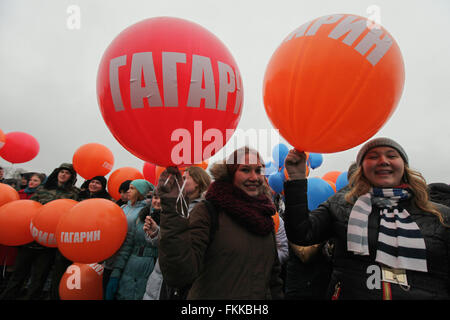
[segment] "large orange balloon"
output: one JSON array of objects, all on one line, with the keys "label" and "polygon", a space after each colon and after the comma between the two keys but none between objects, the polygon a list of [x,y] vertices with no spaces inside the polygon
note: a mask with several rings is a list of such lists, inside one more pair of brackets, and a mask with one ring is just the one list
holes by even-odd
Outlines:
[{"label": "large orange balloon", "polygon": [[328,180],[336,184],[337,179],[342,172],[338,171],[330,171],[323,175],[322,178],[324,180]]},{"label": "large orange balloon", "polygon": [[12,201],[21,199],[18,193],[14,188],[9,185],[2,183],[0,183],[0,207],[5,204]]},{"label": "large orange balloon", "polygon": [[11,246],[17,246],[29,243],[33,241],[33,238],[30,231],[30,223],[32,219],[37,213],[42,204],[32,200],[16,200],[11,202],[7,203],[0,207],[0,244]]},{"label": "large orange balloon", "polygon": [[88,143],[78,148],[75,152],[73,156],[72,162],[75,170],[79,175],[86,179],[90,179],[96,176],[104,176],[108,174],[112,169],[114,164],[114,157],[111,151],[105,146],[101,144],[97,143]]},{"label": "large orange balloon", "polygon": [[330,153],[346,150],[356,146],[372,137],[385,123],[393,113],[400,99],[404,84],[404,65],[400,49],[391,35],[382,27],[369,29],[370,21],[363,17],[346,14],[335,14],[315,19],[301,26],[288,35],[276,50],[270,60],[266,69],[263,86],[263,95],[266,112],[273,125],[290,144],[299,150],[321,153]]},{"label": "large orange balloon", "polygon": [[102,283],[104,267],[97,263],[88,264],[74,263],[66,269],[66,271],[60,280],[59,289],[59,295],[61,300],[103,300],[103,290]]},{"label": "large orange balloon", "polygon": [[122,183],[127,180],[144,179],[143,175],[138,169],[131,167],[122,167],[117,169],[111,173],[110,177],[109,177],[107,185],[109,194],[116,200],[119,200],[120,198],[119,188]]},{"label": "large orange balloon", "polygon": [[82,201],[69,210],[70,211],[62,216],[56,228],[56,238],[59,251],[69,260],[84,263],[90,263],[102,261],[112,256],[121,246],[125,238],[127,231],[127,222],[125,214],[119,206],[112,201],[104,199],[96,198]]},{"label": "large orange balloon", "polygon": [[49,247],[57,247],[57,244],[55,234],[56,228],[59,222],[60,218],[70,210],[74,206],[79,203],[77,201],[70,199],[58,199],[49,202],[42,206],[34,217],[31,222],[30,229],[33,238],[37,242],[44,246]]},{"label": "large orange balloon", "polygon": [[183,19],[170,17],[155,17],[138,22],[123,30],[111,43],[106,50],[100,62],[97,79],[97,96],[103,119],[113,135],[122,146],[142,160],[162,166],[179,165],[190,165],[204,160],[212,156],[226,144],[238,124],[242,110],[243,88],[239,70],[234,58],[224,44],[213,34],[200,25]]}]

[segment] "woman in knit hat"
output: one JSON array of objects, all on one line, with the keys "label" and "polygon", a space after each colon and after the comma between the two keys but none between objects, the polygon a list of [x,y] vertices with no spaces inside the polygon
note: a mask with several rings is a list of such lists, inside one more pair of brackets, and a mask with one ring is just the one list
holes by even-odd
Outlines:
[{"label": "woman in knit hat", "polygon": [[146,205],[145,196],[155,188],[151,183],[143,179],[137,179],[130,183],[128,204],[122,207],[123,210],[127,217],[128,227],[127,235],[125,240],[118,252],[114,255],[112,266],[112,272],[107,285],[105,299],[108,300],[142,300],[145,290],[147,280],[154,267],[158,254],[158,249],[156,243],[147,242],[145,237],[144,226],[145,216],[140,216],[139,213]]},{"label": "woman in knit hat", "polygon": [[210,185],[204,197],[216,210],[212,210],[206,202],[199,202],[186,217],[185,213],[186,205],[181,200],[179,185],[184,185],[178,168],[170,167],[161,174],[157,187],[162,206],[159,254],[159,260],[164,279],[168,286],[180,288],[192,283],[186,299],[279,299],[283,297],[279,263],[274,233],[274,223],[272,217],[276,211],[270,195],[269,187],[264,183],[264,163],[258,152],[247,147],[234,151],[227,160],[212,165],[210,171],[214,180]]},{"label": "woman in knit hat", "polygon": [[302,152],[291,150],[285,160],[285,166],[290,178],[285,184],[286,208],[286,228],[288,239],[297,245],[307,245],[333,238],[335,245],[333,263],[333,270],[327,297],[334,299],[450,299],[450,258],[447,251],[450,246],[450,208],[429,201],[425,179],[417,172],[410,168],[408,155],[400,144],[389,138],[376,138],[364,144],[358,153],[356,160],[357,168],[350,178],[348,191],[337,193],[319,206],[316,210],[309,212],[307,205],[306,155]]}]

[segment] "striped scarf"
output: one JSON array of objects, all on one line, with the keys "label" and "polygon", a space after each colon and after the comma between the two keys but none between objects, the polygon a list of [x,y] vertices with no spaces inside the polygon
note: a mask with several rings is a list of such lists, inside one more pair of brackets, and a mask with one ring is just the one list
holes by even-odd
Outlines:
[{"label": "striped scarf", "polygon": [[427,272],[426,253],[425,243],[418,226],[413,220],[408,212],[397,205],[400,200],[411,198],[411,194],[405,189],[396,188],[386,189],[372,188],[370,192],[359,197],[354,205],[350,214],[347,233],[347,244],[348,250],[360,255],[369,255],[368,242],[368,218],[372,210],[372,204],[380,209],[380,214],[381,218],[378,239],[376,261],[393,268],[397,268]]}]

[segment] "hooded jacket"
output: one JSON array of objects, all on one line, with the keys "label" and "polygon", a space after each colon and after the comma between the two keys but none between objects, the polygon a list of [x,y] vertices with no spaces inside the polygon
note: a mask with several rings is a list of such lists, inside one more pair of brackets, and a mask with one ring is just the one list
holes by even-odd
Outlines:
[{"label": "hooded jacket", "polygon": [[[204,202],[200,202],[193,208],[188,219],[180,216],[175,209],[176,199],[166,198],[162,195],[161,200],[162,209],[161,218],[159,262],[164,279],[170,287],[182,287],[188,284],[193,283],[186,299],[279,299],[283,297],[280,275],[280,264],[278,258],[274,233],[263,236],[252,233],[234,220],[222,209],[218,209],[218,227],[214,235],[214,240],[210,243],[211,217]],[[213,165],[210,170],[215,180],[222,179],[232,180],[226,166],[223,162]]]}]

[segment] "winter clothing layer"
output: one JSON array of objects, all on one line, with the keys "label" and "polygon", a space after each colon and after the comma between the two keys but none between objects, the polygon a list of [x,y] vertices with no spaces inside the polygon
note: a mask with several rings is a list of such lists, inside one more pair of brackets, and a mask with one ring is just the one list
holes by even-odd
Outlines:
[{"label": "winter clothing layer", "polygon": [[428,185],[430,199],[433,201],[447,206],[450,207],[450,185],[449,185],[445,183],[432,183]]},{"label": "winter clothing layer", "polygon": [[[327,296],[337,299],[382,299],[385,286],[380,286],[380,274],[372,270],[380,270],[380,265],[375,261],[380,223],[379,208],[374,207],[369,217],[368,230],[369,256],[357,255],[347,250],[347,229],[349,217],[353,205],[345,201],[345,192],[338,192],[315,210],[309,212],[307,202],[307,179],[287,181],[284,186],[286,201],[285,225],[288,240],[298,245],[311,245],[332,238],[335,245],[333,261],[333,270]],[[392,299],[450,299],[450,228],[444,226],[434,214],[423,211],[417,207],[412,198],[398,202],[400,206],[407,210],[419,228],[425,242],[426,248],[428,272],[405,270],[408,286],[401,286],[397,284],[390,284]],[[448,225],[450,219],[450,208],[435,203]]]}]

